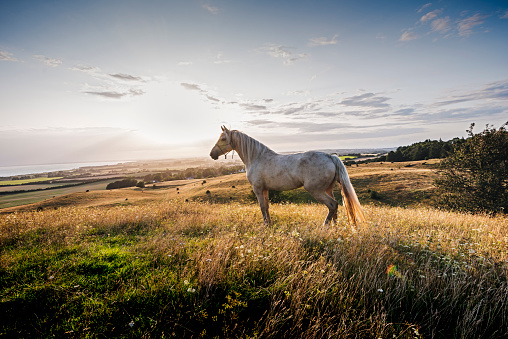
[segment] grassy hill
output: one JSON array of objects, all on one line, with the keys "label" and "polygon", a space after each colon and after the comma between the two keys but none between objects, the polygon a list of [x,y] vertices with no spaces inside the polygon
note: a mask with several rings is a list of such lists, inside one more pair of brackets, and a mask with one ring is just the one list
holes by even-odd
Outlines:
[{"label": "grassy hill", "polygon": [[[284,203],[271,205],[273,227],[264,227],[258,206],[249,199],[250,190],[243,173],[211,179],[160,183],[155,188],[81,192],[18,208],[16,212],[0,214],[0,337],[72,337],[279,338],[353,338],[505,338],[508,330],[508,218],[477,216],[440,211],[421,205],[430,199],[432,171],[422,162],[408,164],[359,165],[348,169],[363,203],[368,222],[358,226],[356,232],[349,226],[343,208],[339,209],[338,224],[322,228],[326,206],[310,203]],[[399,197],[408,197],[406,207],[391,207]]]}]

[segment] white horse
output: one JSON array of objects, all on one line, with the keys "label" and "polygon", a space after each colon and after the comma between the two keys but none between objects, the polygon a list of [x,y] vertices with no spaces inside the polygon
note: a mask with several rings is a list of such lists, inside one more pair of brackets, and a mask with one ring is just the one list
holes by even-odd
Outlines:
[{"label": "white horse", "polygon": [[328,206],[329,212],[323,224],[327,225],[337,220],[338,203],[333,196],[333,187],[336,181],[340,183],[344,205],[349,221],[356,225],[357,221],[365,221],[361,207],[344,165],[339,157],[322,152],[312,151],[298,154],[280,155],[258,141],[236,130],[229,130],[222,125],[222,134],[209,154],[215,161],[220,156],[233,150],[237,152],[246,167],[247,177],[259,202],[265,224],[271,224],[268,195],[269,190],[283,191],[295,189],[303,186],[313,197]]}]

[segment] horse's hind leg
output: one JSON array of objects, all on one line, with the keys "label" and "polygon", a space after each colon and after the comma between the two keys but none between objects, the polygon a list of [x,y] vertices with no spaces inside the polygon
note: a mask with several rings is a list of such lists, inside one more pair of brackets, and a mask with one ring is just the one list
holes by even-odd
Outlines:
[{"label": "horse's hind leg", "polygon": [[271,224],[271,219],[269,213],[269,191],[253,187],[253,190],[258,200],[263,217],[264,222],[267,226]]},{"label": "horse's hind leg", "polygon": [[[333,193],[334,182],[327,188],[326,192],[331,198],[335,200]],[[336,208],[334,213],[332,217],[332,222],[336,223],[337,221],[337,212],[338,208]]]},{"label": "horse's hind leg", "polygon": [[324,204],[328,207],[329,211],[329,212],[324,222],[324,225],[329,225],[332,220],[336,220],[337,213],[338,207],[338,202],[329,194],[327,189],[327,191],[309,191],[309,192],[315,199]]}]

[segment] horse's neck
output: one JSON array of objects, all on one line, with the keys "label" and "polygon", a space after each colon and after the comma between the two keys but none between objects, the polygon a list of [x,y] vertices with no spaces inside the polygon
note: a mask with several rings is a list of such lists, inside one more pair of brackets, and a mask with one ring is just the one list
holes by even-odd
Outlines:
[{"label": "horse's neck", "polygon": [[232,136],[234,148],[246,166],[247,168],[262,154],[266,152],[273,152],[272,150],[263,144],[247,135],[237,131],[234,131]]}]

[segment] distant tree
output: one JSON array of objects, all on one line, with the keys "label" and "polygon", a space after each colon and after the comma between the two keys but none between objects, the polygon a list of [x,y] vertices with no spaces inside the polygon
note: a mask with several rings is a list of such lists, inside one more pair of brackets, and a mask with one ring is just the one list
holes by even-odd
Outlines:
[{"label": "distant tree", "polygon": [[475,213],[481,212],[496,213],[506,213],[508,209],[508,131],[506,130],[507,122],[497,130],[488,124],[483,132],[473,134],[473,123],[467,131],[469,136],[464,142],[457,144],[452,154],[441,162],[439,172],[440,176],[435,182],[440,194],[440,203],[446,207],[456,210],[467,211]]},{"label": "distant tree", "polygon": [[136,187],[143,188],[145,188],[145,183],[143,181],[139,181],[136,185]]},{"label": "distant tree", "polygon": [[132,178],[127,178],[122,180],[113,182],[107,185],[106,189],[117,189],[121,188],[132,187],[136,186],[137,182],[137,180]]}]

